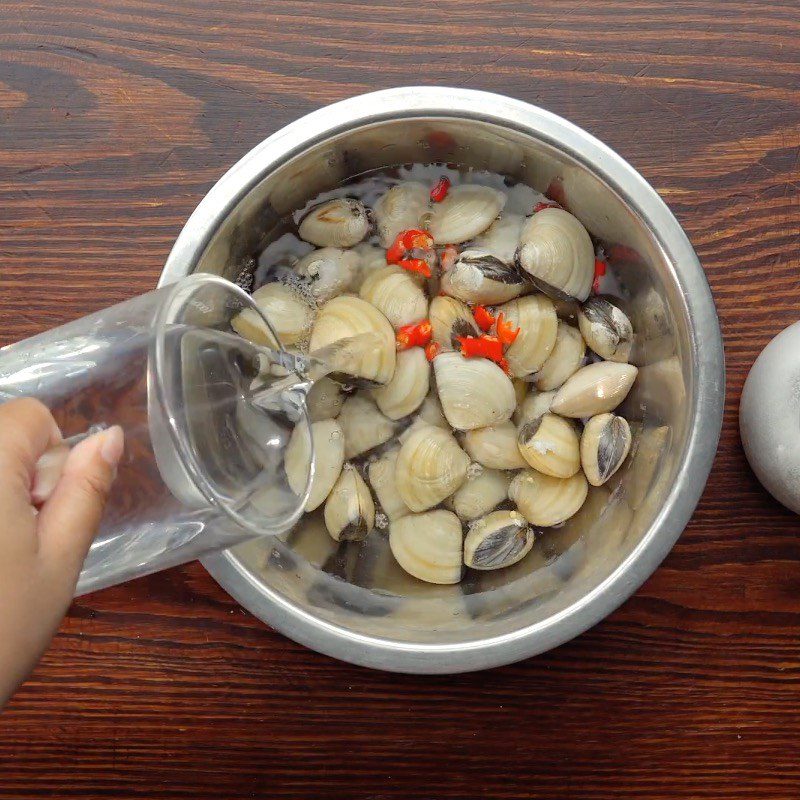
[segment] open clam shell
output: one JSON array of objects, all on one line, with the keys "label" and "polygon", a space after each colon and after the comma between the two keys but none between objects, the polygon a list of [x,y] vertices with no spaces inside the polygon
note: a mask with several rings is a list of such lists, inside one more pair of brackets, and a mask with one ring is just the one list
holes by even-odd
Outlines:
[{"label": "open clam shell", "polygon": [[507,349],[505,355],[512,373],[516,377],[525,377],[538,371],[550,355],[556,343],[558,325],[558,321],[553,303],[545,295],[537,294],[518,298],[506,303],[498,308],[498,312],[503,313],[505,320],[521,330],[513,342]]},{"label": "open clam shell", "polygon": [[416,411],[424,401],[430,387],[430,365],[422,348],[414,347],[397,354],[396,365],[393,377],[387,384],[372,391],[372,396],[382,413],[392,420],[398,420]]},{"label": "open clam shell", "polygon": [[588,299],[580,308],[578,315],[578,323],[584,339],[593,351],[606,360],[625,363],[629,360],[633,343],[633,327],[627,315],[616,305],[603,296],[595,296]]},{"label": "open clam shell", "polygon": [[362,541],[375,527],[375,507],[369,488],[352,464],[345,464],[325,503],[324,516],[326,527],[332,538],[337,541]]},{"label": "open clam shell", "polygon": [[438,355],[434,360],[434,368],[437,389],[444,415],[452,427],[464,431],[496,424],[509,420],[515,408],[515,392],[511,381],[501,368],[489,360],[480,358],[466,358],[459,353],[447,352]]},{"label": "open clam shell", "polygon": [[549,412],[537,418],[523,423],[519,430],[518,445],[520,453],[530,466],[544,474],[560,478],[567,478],[575,474],[581,467],[579,435],[571,422]]},{"label": "open clam shell", "polygon": [[471,184],[464,184],[451,188],[446,198],[441,202],[434,205],[427,228],[437,244],[457,244],[465,242],[475,237],[487,229],[501,212],[506,200],[503,193],[489,187]]},{"label": "open clam shell", "polygon": [[594,417],[587,422],[581,437],[580,452],[583,469],[589,483],[594,486],[599,486],[606,482],[619,470],[631,449],[632,437],[629,423],[622,417],[607,412]]},{"label": "open clam shell", "polygon": [[528,218],[521,231],[520,244],[516,257],[518,265],[530,275],[531,279],[540,290],[555,298],[585,300],[590,293],[594,275],[595,252],[589,234],[577,218],[562,209],[546,208]]},{"label": "open clam shell", "polygon": [[407,515],[391,523],[389,540],[392,553],[400,566],[411,575],[426,582],[437,584],[454,584],[460,582],[462,571],[462,525],[456,514],[443,510],[436,510],[425,513]]},{"label": "open clam shell", "polygon": [[541,391],[551,391],[559,388],[572,375],[579,369],[584,360],[586,348],[584,340],[579,330],[559,320],[555,345],[550,355],[536,374],[535,387]]},{"label": "open clam shell", "polygon": [[551,405],[551,410],[559,415],[576,418],[584,418],[611,411],[620,405],[630,391],[638,372],[637,368],[628,364],[605,361],[586,365],[572,375],[558,391]]},{"label": "open clam shell", "polygon": [[521,560],[532,548],[534,541],[534,532],[523,515],[515,511],[495,511],[477,520],[472,524],[464,541],[464,563],[469,567],[480,570],[490,570],[508,567]]},{"label": "open clam shell", "polygon": [[568,478],[556,478],[531,469],[517,474],[509,486],[509,497],[531,525],[543,527],[552,527],[565,521],[578,512],[585,501],[588,491],[588,482],[581,471]]},{"label": "open clam shell", "polygon": [[391,522],[411,512],[398,492],[396,484],[396,468],[399,451],[399,447],[395,447],[384,454],[379,458],[369,464],[368,471],[369,482],[381,508]]},{"label": "open clam shell", "polygon": [[330,247],[345,248],[353,246],[365,238],[370,229],[370,222],[366,208],[360,201],[350,198],[336,198],[313,205],[299,221],[298,232],[300,238],[319,247]]}]

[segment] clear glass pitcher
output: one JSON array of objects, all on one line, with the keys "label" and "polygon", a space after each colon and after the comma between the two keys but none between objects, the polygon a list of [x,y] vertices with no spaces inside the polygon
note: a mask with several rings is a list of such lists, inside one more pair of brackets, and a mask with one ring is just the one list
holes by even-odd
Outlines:
[{"label": "clear glass pitcher", "polygon": [[[36,397],[50,408],[66,439],[62,451],[95,430],[119,424],[125,432],[125,451],[101,527],[83,567],[76,593],[81,594],[173,566],[258,535],[282,533],[299,519],[307,499],[313,468],[310,428],[304,402],[307,384],[299,357],[251,343],[232,332],[231,320],[250,308],[279,341],[270,324],[247,293],[218,276],[199,274],[0,350],[0,402],[23,396]],[[290,486],[283,467],[286,448],[295,427],[306,440],[310,459],[303,486]]]}]

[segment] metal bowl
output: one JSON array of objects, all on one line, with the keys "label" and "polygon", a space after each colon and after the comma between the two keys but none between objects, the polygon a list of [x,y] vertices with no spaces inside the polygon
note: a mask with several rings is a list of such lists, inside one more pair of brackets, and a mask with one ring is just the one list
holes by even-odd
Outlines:
[{"label": "metal bowl", "polygon": [[522,562],[508,569],[472,576],[459,586],[430,586],[406,576],[393,562],[384,536],[373,535],[368,545],[335,545],[314,516],[285,539],[261,539],[203,559],[204,566],[231,595],[258,617],[300,643],[343,660],[387,670],[424,673],[446,673],[481,669],[519,660],[561,644],[595,624],[629,597],[662,561],[686,525],[702,493],[717,446],[723,410],[724,372],[722,342],[714,304],[701,266],[682,228],[653,189],[621,158],[586,132],[544,110],[496,94],[436,87],[406,87],[359,96],[318,110],[272,135],[235,165],[204,198],[179,236],[162,275],[162,285],[199,270],[234,277],[241,265],[274,238],[281,218],[318,193],[366,171],[415,162],[448,162],[501,173],[539,189],[559,192],[572,212],[609,248],[611,272],[619,284],[638,337],[633,358],[641,373],[622,413],[635,422],[636,442],[626,467],[611,487],[593,489],[582,511],[560,529],[547,533]]}]

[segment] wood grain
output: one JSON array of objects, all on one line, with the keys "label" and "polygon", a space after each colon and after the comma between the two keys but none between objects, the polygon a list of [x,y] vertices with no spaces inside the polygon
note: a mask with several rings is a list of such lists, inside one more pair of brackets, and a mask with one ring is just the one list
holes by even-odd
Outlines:
[{"label": "wood grain", "polygon": [[544,106],[577,122],[622,154],[663,194],[691,237],[712,284],[727,340],[728,394],[720,452],[701,505],[671,556],[630,602],[590,632],[555,651],[520,664],[476,675],[429,678],[390,676],[341,664],[294,645],[240,610],[196,564],[88,597],[75,604],[49,654],[0,719],[0,798],[446,798],[715,798],[794,798],[800,789],[800,543],[797,519],[772,503],[747,469],[737,435],[737,400],[748,367],[775,332],[798,318],[800,206],[800,16],[796,0],[780,3],[719,0],[538,0],[534,3],[466,0],[393,1],[77,0],[69,3],[3,2],[0,13],[0,345],[150,289],[184,220],[219,175],[240,155],[279,127],[322,104],[375,88],[418,83],[454,84],[496,91]]}]

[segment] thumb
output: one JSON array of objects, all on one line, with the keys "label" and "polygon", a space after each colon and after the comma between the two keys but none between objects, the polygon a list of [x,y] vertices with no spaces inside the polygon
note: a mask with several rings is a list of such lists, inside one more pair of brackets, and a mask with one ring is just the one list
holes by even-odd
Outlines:
[{"label": "thumb", "polygon": [[44,559],[58,565],[59,571],[69,570],[69,574],[76,579],[99,525],[124,447],[124,433],[118,425],[88,438],[74,447],[66,459],[61,476],[53,492],[40,510],[37,526],[41,553]]}]

